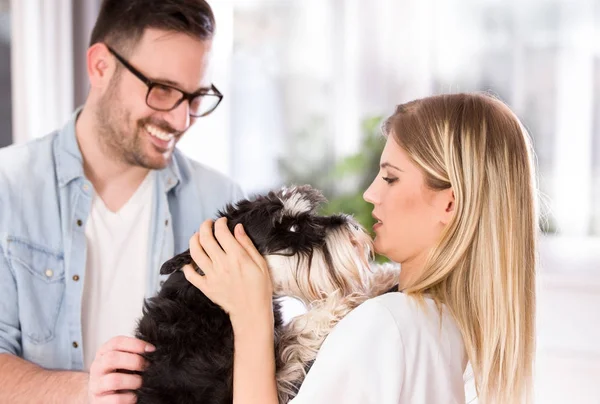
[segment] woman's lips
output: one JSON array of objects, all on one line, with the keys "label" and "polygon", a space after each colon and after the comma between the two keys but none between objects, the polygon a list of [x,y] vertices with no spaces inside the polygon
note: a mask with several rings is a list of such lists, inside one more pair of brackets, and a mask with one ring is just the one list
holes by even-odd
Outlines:
[{"label": "woman's lips", "polygon": [[376,222],[373,226],[373,230],[375,231],[376,230],[382,226],[382,222],[381,221],[377,216],[373,215],[372,215]]}]

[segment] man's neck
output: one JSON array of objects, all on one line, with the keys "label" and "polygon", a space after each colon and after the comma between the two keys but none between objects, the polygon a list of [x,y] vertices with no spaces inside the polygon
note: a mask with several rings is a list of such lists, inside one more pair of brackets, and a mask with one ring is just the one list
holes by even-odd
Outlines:
[{"label": "man's neck", "polygon": [[142,182],[148,173],[149,169],[128,164],[113,155],[109,155],[110,151],[99,142],[101,134],[98,130],[92,113],[89,109],[83,108],[76,122],[76,138],[82,154],[84,173],[94,186],[95,191],[109,210],[116,212],[127,202]]}]

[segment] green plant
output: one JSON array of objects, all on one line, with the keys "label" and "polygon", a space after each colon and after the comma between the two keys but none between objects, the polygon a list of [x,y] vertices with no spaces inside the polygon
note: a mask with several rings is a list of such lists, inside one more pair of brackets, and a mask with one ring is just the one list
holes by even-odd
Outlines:
[{"label": "green plant", "polygon": [[[356,220],[370,232],[375,221],[371,215],[373,206],[365,201],[362,196],[379,171],[380,156],[386,140],[380,135],[381,116],[373,116],[363,120],[361,124],[362,137],[360,149],[356,154],[348,156],[334,163],[324,161],[314,165],[311,169],[302,173],[281,162],[280,167],[283,173],[284,181],[288,184],[309,184],[321,190],[329,202],[322,208],[321,213],[328,215],[342,212],[353,215]],[[342,183],[349,184],[349,187],[340,187],[335,185]],[[384,261],[384,257],[377,257],[377,261]]]},{"label": "green plant", "polygon": [[381,135],[379,129],[382,118],[378,116],[365,119],[361,124],[363,136],[359,152],[342,159],[335,164],[330,175],[334,182],[340,182],[344,181],[352,183],[352,189],[348,191],[337,192],[327,195],[329,202],[323,209],[323,213],[329,214],[337,212],[352,214],[365,228],[370,229],[375,222],[371,215],[372,205],[363,200],[362,196],[379,171],[380,156],[384,146],[384,139]]}]

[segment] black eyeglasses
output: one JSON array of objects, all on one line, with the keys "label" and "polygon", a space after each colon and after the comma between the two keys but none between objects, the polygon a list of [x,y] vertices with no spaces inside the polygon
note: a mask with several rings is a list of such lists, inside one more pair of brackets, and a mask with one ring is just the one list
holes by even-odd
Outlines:
[{"label": "black eyeglasses", "polygon": [[108,50],[115,56],[117,60],[148,87],[148,91],[146,97],[146,104],[151,108],[158,111],[170,111],[174,109],[184,101],[188,101],[189,105],[189,115],[196,118],[203,117],[214,111],[222,100],[223,96],[215,86],[211,84],[211,89],[203,89],[193,93],[188,93],[178,88],[151,80],[135,68],[107,44]]}]

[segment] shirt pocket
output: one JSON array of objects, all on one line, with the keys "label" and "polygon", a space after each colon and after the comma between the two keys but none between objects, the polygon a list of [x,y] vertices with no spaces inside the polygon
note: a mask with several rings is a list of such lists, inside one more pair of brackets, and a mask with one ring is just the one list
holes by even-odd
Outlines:
[{"label": "shirt pocket", "polygon": [[65,288],[64,260],[62,255],[40,245],[21,239],[9,237],[6,255],[13,270],[16,279],[20,322],[22,335],[34,344],[44,344],[54,339],[56,323],[64,296]]}]

